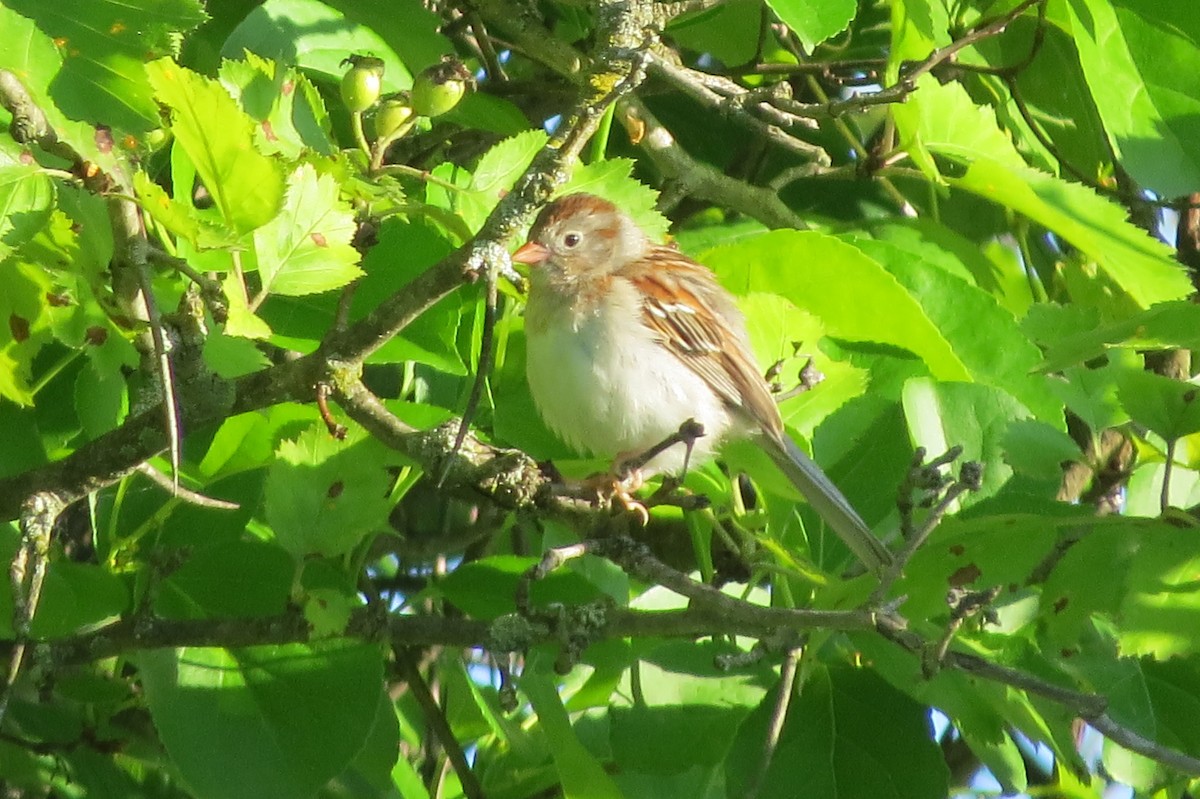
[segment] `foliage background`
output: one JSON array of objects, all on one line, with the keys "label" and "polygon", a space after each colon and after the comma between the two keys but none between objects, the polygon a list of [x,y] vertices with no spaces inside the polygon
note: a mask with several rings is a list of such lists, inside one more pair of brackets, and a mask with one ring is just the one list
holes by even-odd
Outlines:
[{"label": "foliage background", "polygon": [[[0,10],[0,99],[10,123],[0,151],[0,511],[0,550],[12,578],[0,597],[0,638],[10,666],[0,706],[0,772],[7,796],[940,797],[957,793],[1188,797],[1200,772],[1196,505],[1200,423],[1191,365],[1200,319],[1192,298],[1200,248],[1200,17],[1156,0],[723,0],[502,3],[191,0],[2,0]],[[763,367],[778,362],[785,420],[902,558],[903,571],[846,577],[849,555],[750,446],[688,474],[684,488],[712,505],[667,498],[644,531],[622,516],[555,493],[537,459],[579,476],[607,466],[578,460],[541,427],[523,380],[521,297],[506,257],[540,202],[572,189],[602,193],[712,268],[743,305]],[[388,95],[453,53],[479,80],[460,104],[372,154],[371,109],[364,141],[338,92],[349,54],[379,57]],[[547,574],[535,568],[546,548],[630,532],[653,550],[609,542]],[[789,392],[809,359],[826,379],[809,392]],[[959,473],[964,461],[982,466],[977,491]],[[956,446],[961,459],[917,468]]]}]

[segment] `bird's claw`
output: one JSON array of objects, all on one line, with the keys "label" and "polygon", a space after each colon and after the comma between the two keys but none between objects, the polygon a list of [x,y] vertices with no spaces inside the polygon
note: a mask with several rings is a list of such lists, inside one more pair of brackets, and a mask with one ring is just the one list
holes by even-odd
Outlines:
[{"label": "bird's claw", "polygon": [[640,469],[622,474],[615,469],[612,471],[591,476],[583,481],[588,489],[593,492],[598,501],[611,503],[615,501],[626,511],[636,515],[641,526],[646,526],[649,521],[649,513],[646,505],[633,496],[643,483],[643,478]]}]

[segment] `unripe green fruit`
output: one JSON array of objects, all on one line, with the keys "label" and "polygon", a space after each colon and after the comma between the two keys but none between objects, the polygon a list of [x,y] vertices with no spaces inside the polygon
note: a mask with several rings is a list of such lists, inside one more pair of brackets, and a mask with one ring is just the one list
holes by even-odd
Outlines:
[{"label": "unripe green fruit", "polygon": [[407,93],[401,93],[385,99],[381,102],[375,114],[374,121],[374,127],[376,140],[395,139],[405,134],[415,121],[415,114]]},{"label": "unripe green fruit", "polygon": [[470,73],[463,64],[453,57],[445,56],[441,62],[422,71],[415,80],[412,91],[412,106],[417,114],[431,118],[446,113],[457,105],[469,88],[473,88],[474,82]]},{"label": "unripe green fruit", "polygon": [[353,55],[344,60],[342,64],[350,63],[350,68],[343,77],[341,83],[341,96],[346,107],[353,113],[360,113],[371,107],[379,98],[382,88],[382,77],[385,63],[380,59],[366,56]]}]

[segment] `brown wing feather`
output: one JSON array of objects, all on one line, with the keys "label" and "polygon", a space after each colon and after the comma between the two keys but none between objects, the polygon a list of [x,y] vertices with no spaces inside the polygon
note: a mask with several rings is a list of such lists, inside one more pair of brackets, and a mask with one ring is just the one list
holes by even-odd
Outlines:
[{"label": "brown wing feather", "polygon": [[[660,334],[662,344],[692,368],[731,406],[744,410],[769,435],[778,439],[782,434],[782,424],[775,402],[757,368],[748,344],[741,316],[731,298],[719,285],[710,271],[672,249],[659,246],[648,257],[621,270],[621,274],[637,286],[645,298],[643,309],[645,323]],[[668,261],[672,269],[664,268]]]}]

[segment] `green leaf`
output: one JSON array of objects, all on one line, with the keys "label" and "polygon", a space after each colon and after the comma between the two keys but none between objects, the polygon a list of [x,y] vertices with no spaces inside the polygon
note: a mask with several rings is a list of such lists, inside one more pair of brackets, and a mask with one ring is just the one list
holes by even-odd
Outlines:
[{"label": "green leaf", "polygon": [[[241,59],[246,51],[323,76],[335,83],[346,69],[341,63],[350,54],[367,54],[384,60],[383,93],[387,94],[412,87],[412,73],[388,43],[370,28],[349,20],[328,4],[315,0],[268,0],[250,11],[231,33],[222,47],[222,56],[231,59]],[[389,11],[398,27],[411,18],[416,24],[422,17],[394,7]]]},{"label": "green leaf", "polygon": [[381,14],[375,0],[326,0],[327,5],[340,11],[347,19],[368,27],[374,33],[381,37],[398,55],[405,65],[414,73],[439,62],[441,56],[454,51],[454,44],[440,32],[444,20],[419,0],[395,0],[388,8],[388,13]]},{"label": "green leaf", "polygon": [[544,734],[560,778],[564,799],[623,799],[622,793],[595,758],[580,742],[552,682],[545,675],[527,670],[518,683],[538,715],[538,723]]},{"label": "green leaf", "polygon": [[1079,58],[1097,109],[1123,166],[1139,184],[1168,199],[1200,190],[1200,91],[1193,82],[1179,80],[1179,75],[1200,74],[1200,19],[1156,0],[1069,0],[1068,5]]},{"label": "green leaf", "polygon": [[1133,350],[1195,349],[1200,347],[1200,306],[1188,301],[1162,303],[1122,320],[1097,326],[1093,315],[1081,314],[1068,308],[1070,322],[1050,331],[1053,335],[1047,335],[1045,361],[1040,368],[1044,371],[1054,372],[1092,359],[1117,347]]},{"label": "green leaf", "polygon": [[1133,420],[1169,441],[1200,431],[1200,386],[1190,382],[1182,381],[1143,371],[1134,371],[1123,372],[1118,378],[1118,396],[1123,406]]},{"label": "green leaf", "polygon": [[212,482],[267,465],[273,461],[280,440],[297,435],[317,420],[314,408],[292,403],[281,403],[265,409],[231,416],[224,420],[212,438],[207,451],[199,465],[200,474]]},{"label": "green leaf", "polygon": [[286,609],[294,570],[294,561],[279,546],[259,541],[234,541],[212,546],[203,546],[190,553],[185,562],[160,582],[154,594],[154,611],[164,618],[190,619],[201,618],[251,618],[281,614]]},{"label": "green leaf", "polygon": [[[34,21],[3,4],[0,8],[0,30],[5,31],[0,43],[0,67],[10,70],[19,79],[60,139],[73,147],[80,155],[107,170],[116,164],[115,149],[108,147],[102,149],[93,125],[70,118],[61,110],[55,98],[58,96],[58,77],[63,64],[63,55],[50,36],[38,28]],[[29,0],[28,5],[44,6],[34,0]]]},{"label": "green leaf", "polygon": [[[358,321],[447,255],[452,249],[451,243],[430,225],[391,216],[382,221],[377,242],[368,252],[360,265],[366,275],[356,283],[349,320]],[[458,349],[458,331],[465,311],[463,291],[452,293],[427,309],[398,335],[390,339],[368,358],[368,363],[385,364],[414,361],[450,374],[463,375],[468,372]],[[339,298],[329,294],[300,297],[270,297],[260,310],[274,332],[272,342],[305,353],[313,351],[333,325]]]},{"label": "green leaf", "polygon": [[1194,633],[1200,623],[1200,595],[1194,590],[1197,571],[1200,567],[1200,549],[1192,531],[1161,524],[1142,532],[1137,539],[1128,539],[1122,543],[1137,554],[1130,561],[1126,579],[1119,582],[1122,572],[1100,562],[1094,565],[1104,569],[1114,583],[1128,587],[1119,596],[1118,618],[1122,621],[1119,636],[1122,655],[1147,656],[1164,661],[1177,656],[1200,656],[1200,643]]},{"label": "green leaf", "polygon": [[[470,617],[481,619],[492,619],[515,611],[515,592],[523,574],[536,563],[538,559],[506,555],[496,555],[464,564],[437,582],[437,591]],[[532,603],[537,607],[551,603],[580,604],[597,599],[601,594],[594,585],[575,571],[562,569],[552,573],[544,579],[533,582],[530,589]]]},{"label": "green leaf", "polygon": [[759,46],[762,18],[762,5],[756,0],[733,0],[706,8],[696,13],[681,15],[671,20],[667,28],[672,39],[684,47],[698,52],[711,54],[727,65],[738,65],[747,63],[757,55]]},{"label": "green leaf", "polygon": [[35,165],[0,165],[0,259],[4,258],[14,249],[30,239],[49,222],[56,195],[54,184],[44,172]]},{"label": "green leaf", "polygon": [[1140,369],[1140,364],[1132,366],[1128,364],[1111,363],[1101,368],[1093,369],[1075,367],[1064,371],[1061,376],[1050,381],[1049,387],[1071,411],[1079,416],[1092,431],[1099,431],[1125,423],[1130,417],[1119,401],[1117,394],[1118,381],[1122,373],[1131,369]]},{"label": "green leaf", "polygon": [[855,0],[817,0],[768,0],[769,6],[800,40],[806,50],[810,51],[819,44],[844,30],[855,16],[857,5]]},{"label": "green leaf", "polygon": [[[905,799],[918,796],[945,796],[949,788],[949,774],[939,749],[931,736],[928,709],[893,688],[868,669],[812,667],[800,693],[791,698],[775,750],[757,795],[763,799],[782,799],[796,795],[796,785],[803,785],[805,797],[869,796],[884,799]],[[776,700],[777,687],[742,724],[725,764],[730,796],[746,795],[762,759],[764,745]],[[892,734],[879,736],[878,720],[886,718]]]},{"label": "green leaf", "polygon": [[132,3],[119,0],[65,0],[47,4],[38,0],[10,0],[6,5],[33,19],[46,34],[54,39],[65,54],[61,70],[53,82],[52,93],[57,105],[70,117],[138,133],[160,127],[160,117],[144,69],[146,62],[176,53],[179,34],[197,26],[208,18],[198,0],[162,0],[152,3]]},{"label": "green leaf", "polygon": [[219,83],[183,68],[168,58],[147,64],[146,69],[157,98],[172,109],[170,127],[176,138],[175,145],[184,149],[227,224],[240,234],[251,231],[272,219],[280,209],[284,185],[282,174],[276,162],[254,149],[254,123],[238,106],[236,102]]},{"label": "green leaf", "polygon": [[34,399],[31,382],[33,359],[51,336],[51,311],[45,298],[53,291],[53,282],[42,269],[10,260],[0,262],[0,282],[5,288],[0,294],[0,395],[20,405],[32,405]]},{"label": "green leaf", "polygon": [[1154,739],[1195,757],[1200,755],[1200,726],[1196,723],[1200,716],[1200,661],[1193,656],[1162,663],[1146,662],[1142,664],[1148,693],[1155,715]]},{"label": "green leaf", "polygon": [[313,552],[334,557],[350,551],[368,534],[384,528],[390,508],[387,498],[390,481],[386,466],[389,461],[385,448],[373,439],[338,441],[321,425],[313,425],[296,439],[282,442],[269,469],[265,490],[265,513],[279,543],[297,559]]},{"label": "green leaf", "polygon": [[[962,85],[956,82],[942,83],[927,74],[919,80],[911,102],[896,106],[894,110],[898,132],[906,139],[914,139],[931,151],[972,159],[985,158],[1009,168],[1025,168],[1025,162],[1006,133],[1001,130],[991,107],[973,102]],[[938,179],[939,175],[934,171],[929,177]]]},{"label": "green leaf", "polygon": [[246,338],[236,337],[214,332],[205,338],[203,349],[204,361],[215,374],[226,379],[231,379],[262,370],[271,365],[270,361],[253,341]]},{"label": "green leaf", "polygon": [[931,456],[937,456],[955,446],[963,446],[963,454],[958,462],[975,461],[984,466],[981,490],[964,495],[960,500],[963,506],[969,506],[997,492],[1012,474],[1012,468],[1003,460],[1004,442],[1010,423],[1030,416],[1029,411],[1007,392],[995,387],[966,383],[938,383],[926,378],[915,378],[906,384],[903,394],[903,404],[914,444],[925,448]]},{"label": "green leaf", "polygon": [[989,199],[1023,214],[1057,234],[1087,255],[1114,284],[1139,306],[1145,308],[1160,302],[1179,299],[1191,293],[1192,287],[1185,273],[1168,248],[1128,221],[1125,209],[1100,197],[1086,187],[1026,168],[1007,165],[981,157],[969,165],[962,176],[949,178],[951,184]]},{"label": "green leaf", "polygon": [[[36,638],[59,638],[100,626],[114,620],[129,608],[129,591],[124,581],[98,565],[59,561],[51,563],[46,572],[41,597],[32,621],[31,634]],[[0,593],[0,637],[12,639],[13,635],[13,597],[10,589],[7,585]],[[0,550],[10,563],[16,551],[16,538],[0,542]]]},{"label": "green leaf", "polygon": [[[1061,13],[1052,10],[1043,18],[1030,14],[1023,15],[1008,25],[1003,36],[985,37],[963,52],[964,60],[969,61],[973,53],[979,53],[979,64],[1002,69],[1018,63],[1023,67],[1005,79],[1015,81],[1016,92],[1009,93],[994,77],[979,75],[977,81],[984,86],[974,91],[969,77],[967,85],[973,96],[982,97],[980,91],[989,91],[988,102],[1005,104],[996,109],[1008,131],[1020,137],[1019,144],[1023,152],[1034,154],[1041,168],[1062,175],[1059,159],[1084,176],[1100,181],[1112,174],[1112,154],[1102,120],[1091,95],[1081,66],[1075,39],[1067,29],[1067,3],[1060,3]],[[1055,149],[1055,154],[1046,148],[1026,122],[1025,113],[1032,117]],[[1032,48],[1039,45],[1035,59],[1026,60]]]},{"label": "green leaf", "polygon": [[848,237],[849,241],[880,264],[902,284],[953,349],[955,354],[969,371],[972,380],[1005,389],[1036,411],[1039,418],[1061,420],[1061,405],[1050,396],[1041,377],[1031,378],[1030,374],[1041,359],[1040,351],[1025,335],[1015,318],[992,297],[961,276],[941,266],[939,253],[916,242],[903,246],[890,242]]},{"label": "green leaf", "polygon": [[339,590],[330,588],[315,588],[306,592],[303,608],[304,617],[310,626],[313,639],[341,636],[345,633],[353,611],[362,605],[361,601]]},{"label": "green leaf", "polygon": [[78,374],[74,388],[76,412],[85,433],[89,439],[93,439],[116,428],[129,412],[129,401],[125,382],[118,372],[101,371],[92,360]]},{"label": "green leaf", "polygon": [[1077,443],[1066,433],[1046,423],[1030,419],[1011,422],[1004,436],[1005,461],[1017,471],[1044,480],[1061,479],[1063,462],[1082,460],[1083,455]]},{"label": "green leaf", "polygon": [[332,137],[331,124],[324,103],[315,87],[304,74],[273,61],[262,58],[251,52],[246,52],[243,60],[227,60],[222,63],[219,76],[222,84],[241,104],[246,113],[258,122],[255,138],[259,151],[270,154],[279,154],[289,159],[297,159],[309,151],[322,155],[333,155],[337,149]]},{"label": "green leaf", "polygon": [[305,164],[289,177],[287,194],[281,211],[275,218],[255,232],[254,239],[263,295],[272,293],[293,296],[323,292],[344,286],[363,274],[357,264],[361,254],[350,244],[356,228],[353,213],[346,202],[340,199],[336,180],[331,175],[319,175],[311,165]]},{"label": "green leaf", "polygon": [[[637,665],[642,701],[632,707],[618,706],[610,708],[609,743],[616,761],[623,771],[662,775],[683,773],[696,766],[711,768],[723,763],[740,723],[760,701],[776,678],[772,670],[761,664],[746,668],[723,672],[715,666],[715,658],[738,653],[738,648],[727,644],[668,642],[645,652]],[[692,746],[681,748],[675,743],[683,738],[692,741]]]},{"label": "green leaf", "polygon": [[[450,192],[432,185],[428,190],[430,201],[451,209],[460,215],[471,231],[477,231],[504,194],[511,189],[515,181],[528,167],[535,155],[544,147],[549,136],[542,130],[527,130],[494,145],[481,157],[465,191]],[[451,181],[456,171],[452,165],[446,165],[434,174]]]},{"label": "green leaf", "polygon": [[607,199],[632,217],[653,241],[660,242],[665,238],[671,223],[656,207],[658,192],[632,178],[634,163],[632,159],[618,158],[577,166],[567,183],[555,192],[555,196],[579,192],[591,193]]},{"label": "green leaf", "polygon": [[195,648],[165,649],[143,652],[137,659],[146,701],[163,744],[183,778],[200,799],[289,799],[310,795],[345,768],[362,746],[375,721],[382,684],[382,659],[376,645],[330,641],[314,643],[256,647],[238,650]]},{"label": "green leaf", "polygon": [[879,264],[858,249],[827,235],[810,231],[779,230],[706,253],[704,257],[726,287],[738,295],[758,291],[777,293],[821,319],[829,336],[852,340],[888,344],[914,352],[926,362],[934,375],[942,379],[970,379],[970,372],[937,327],[907,290]]},{"label": "green leaf", "polygon": [[786,392],[799,384],[801,371],[811,359],[812,364],[824,377],[813,390],[805,391],[780,403],[780,412],[786,424],[809,437],[820,422],[852,398],[861,395],[867,387],[867,376],[864,371],[847,363],[830,359],[818,346],[826,333],[821,321],[811,314],[801,310],[779,295],[754,292],[737,298],[738,308],[745,314],[747,331],[752,347],[765,374],[767,367],[782,362],[780,386]]}]

